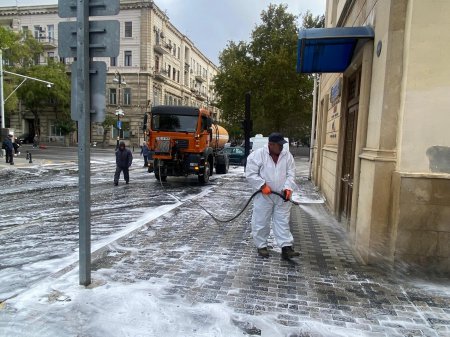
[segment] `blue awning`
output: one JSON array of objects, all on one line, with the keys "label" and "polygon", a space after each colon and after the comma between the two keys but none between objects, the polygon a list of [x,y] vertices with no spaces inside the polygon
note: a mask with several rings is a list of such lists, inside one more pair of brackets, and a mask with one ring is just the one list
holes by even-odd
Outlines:
[{"label": "blue awning", "polygon": [[304,73],[341,73],[350,65],[354,52],[357,46],[358,42],[365,42],[374,38],[374,30],[370,27],[366,26],[364,27],[348,27],[326,28],[313,28],[300,30],[298,44],[297,72]]}]

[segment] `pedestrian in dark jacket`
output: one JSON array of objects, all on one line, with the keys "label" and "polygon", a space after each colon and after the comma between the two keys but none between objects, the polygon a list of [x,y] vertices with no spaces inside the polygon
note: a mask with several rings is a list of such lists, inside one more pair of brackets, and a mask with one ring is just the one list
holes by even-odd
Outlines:
[{"label": "pedestrian in dark jacket", "polygon": [[114,177],[114,185],[117,187],[120,176],[120,174],[123,170],[123,172],[124,179],[127,185],[129,182],[129,167],[131,166],[132,162],[132,154],[130,150],[125,147],[125,142],[120,140],[119,147],[115,152],[116,156],[116,169]]},{"label": "pedestrian in dark jacket", "polygon": [[15,137],[14,138],[13,146],[14,150],[14,154],[15,156],[20,155],[19,147],[20,147],[19,139]]},{"label": "pedestrian in dark jacket", "polygon": [[13,153],[14,149],[12,141],[13,134],[9,134],[5,139],[2,144],[2,149],[4,149],[6,153],[6,163],[10,163],[10,165],[14,165],[14,158]]},{"label": "pedestrian in dark jacket", "polygon": [[143,156],[144,160],[144,167],[147,167],[148,165],[148,161],[149,149],[146,142],[143,142],[142,147],[141,145],[141,150],[140,154]]}]

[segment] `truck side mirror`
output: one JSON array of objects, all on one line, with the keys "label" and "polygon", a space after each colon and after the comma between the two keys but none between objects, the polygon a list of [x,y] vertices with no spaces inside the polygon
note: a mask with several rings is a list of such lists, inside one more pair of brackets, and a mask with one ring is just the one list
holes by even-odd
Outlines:
[{"label": "truck side mirror", "polygon": [[207,129],[210,136],[210,141],[214,140],[213,139],[213,132],[212,127],[208,126],[208,129]]},{"label": "truck side mirror", "polygon": [[143,125],[142,128],[144,132],[147,128],[147,125],[148,117],[147,113],[145,113],[143,121]]}]

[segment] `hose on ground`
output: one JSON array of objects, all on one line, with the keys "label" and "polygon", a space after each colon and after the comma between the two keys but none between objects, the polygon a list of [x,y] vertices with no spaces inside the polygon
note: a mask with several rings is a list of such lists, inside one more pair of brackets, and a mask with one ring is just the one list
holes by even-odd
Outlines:
[{"label": "hose on ground", "polygon": [[[239,217],[246,209],[249,205],[251,201],[257,194],[261,193],[261,190],[257,190],[259,191],[254,192],[241,210],[241,211],[231,218],[224,220],[225,219],[220,219],[215,216],[198,203],[198,206],[201,208],[218,223],[227,223],[232,221]],[[292,200],[291,199],[287,200],[283,194],[273,191],[271,191],[271,193],[277,195],[283,199],[284,201],[288,201],[296,205],[299,205],[299,203]]]}]

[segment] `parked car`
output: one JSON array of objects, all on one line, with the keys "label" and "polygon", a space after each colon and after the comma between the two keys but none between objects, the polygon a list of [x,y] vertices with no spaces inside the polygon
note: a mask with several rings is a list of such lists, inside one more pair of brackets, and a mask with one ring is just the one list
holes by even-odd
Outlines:
[{"label": "parked car", "polygon": [[18,138],[21,144],[22,143],[26,143],[24,144],[33,143],[33,136],[27,133],[25,133],[18,137]]},{"label": "parked car", "polygon": [[246,160],[245,155],[245,151],[243,147],[226,147],[225,149],[224,147],[224,152],[228,154],[229,159],[229,163],[235,165],[244,165]]}]

